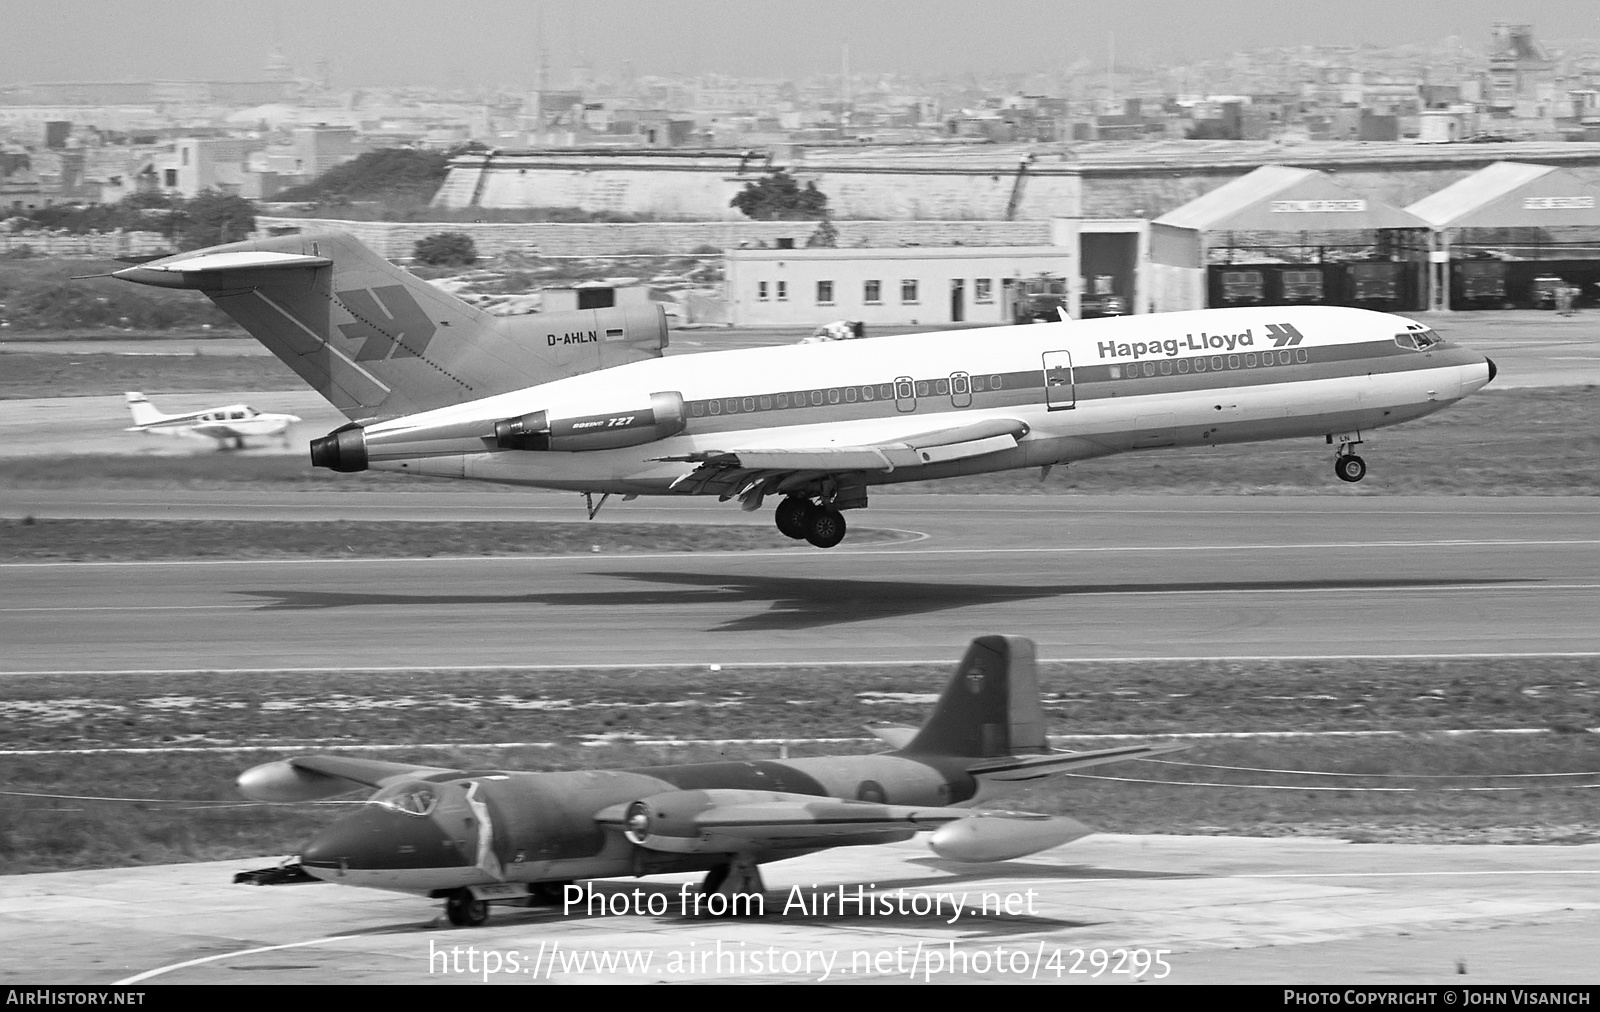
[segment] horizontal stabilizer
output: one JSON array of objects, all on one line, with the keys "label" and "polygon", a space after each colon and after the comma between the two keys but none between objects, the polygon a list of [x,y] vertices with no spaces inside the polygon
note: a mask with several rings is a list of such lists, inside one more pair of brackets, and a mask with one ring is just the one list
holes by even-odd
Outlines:
[{"label": "horizontal stabilizer", "polygon": [[969,774],[981,780],[1011,782],[1038,779],[1097,765],[1150,757],[1188,749],[1190,745],[1183,743],[1164,743],[1153,745],[1128,746],[1088,752],[1059,752],[1042,755],[1027,755],[992,759],[968,767]]},{"label": "horizontal stabilizer", "polygon": [[204,254],[186,258],[176,257],[144,263],[127,269],[127,273],[140,272],[159,272],[169,274],[186,274],[329,267],[333,261],[325,257],[266,250],[249,250]]}]

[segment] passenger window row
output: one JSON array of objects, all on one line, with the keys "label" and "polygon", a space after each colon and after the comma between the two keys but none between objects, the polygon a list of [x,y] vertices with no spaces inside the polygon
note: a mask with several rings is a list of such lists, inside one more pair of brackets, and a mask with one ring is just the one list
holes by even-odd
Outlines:
[{"label": "passenger window row", "polygon": [[690,414],[695,417],[761,412],[864,402],[906,400],[936,396],[966,397],[973,392],[997,391],[1003,389],[1005,381],[1003,375],[973,376],[957,372],[954,376],[937,379],[912,381],[908,378],[889,383],[827,388],[738,397],[716,398],[689,402]]},{"label": "passenger window row", "polygon": [[1307,350],[1302,348],[1229,355],[1172,359],[1109,366],[1109,374],[1112,379],[1125,378],[1129,379],[1178,374],[1213,372],[1267,367],[1277,365],[1305,364],[1310,360]]}]

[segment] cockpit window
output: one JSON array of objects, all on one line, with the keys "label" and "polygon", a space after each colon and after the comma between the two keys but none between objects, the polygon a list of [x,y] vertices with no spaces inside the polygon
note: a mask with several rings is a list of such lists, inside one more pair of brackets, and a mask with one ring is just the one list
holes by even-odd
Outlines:
[{"label": "cockpit window", "polygon": [[1410,350],[1426,350],[1442,343],[1442,338],[1429,329],[1425,328],[1420,328],[1395,335],[1395,343],[1403,348]]},{"label": "cockpit window", "polygon": [[381,791],[370,799],[368,803],[410,815],[425,816],[432,812],[437,803],[437,796],[433,788],[428,785],[419,783],[407,783],[392,786]]}]

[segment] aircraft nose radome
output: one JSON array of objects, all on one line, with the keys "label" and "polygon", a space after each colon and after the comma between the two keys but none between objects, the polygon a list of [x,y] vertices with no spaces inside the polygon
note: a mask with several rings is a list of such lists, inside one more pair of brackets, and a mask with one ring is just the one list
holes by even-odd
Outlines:
[{"label": "aircraft nose radome", "polygon": [[1495,378],[1497,374],[1497,368],[1492,359],[1486,357],[1485,361],[1488,367],[1488,381],[1492,382]]},{"label": "aircraft nose radome", "polygon": [[379,870],[455,866],[467,863],[450,844],[440,827],[430,818],[404,814],[372,806],[368,806],[338,822],[313,839],[300,853],[300,863],[309,868]]}]

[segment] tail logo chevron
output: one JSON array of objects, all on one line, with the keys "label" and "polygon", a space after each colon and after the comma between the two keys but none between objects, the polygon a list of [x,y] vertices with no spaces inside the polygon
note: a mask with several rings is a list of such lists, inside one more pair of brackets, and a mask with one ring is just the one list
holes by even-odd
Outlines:
[{"label": "tail logo chevron", "polygon": [[1282,323],[1280,324],[1268,324],[1265,328],[1275,348],[1291,347],[1299,345],[1303,339],[1303,335],[1293,324]]},{"label": "tail logo chevron", "polygon": [[354,358],[357,362],[422,356],[437,328],[403,284],[366,289],[356,289],[336,292],[338,300],[355,319],[354,323],[340,324],[339,329],[347,339],[363,341]]}]

